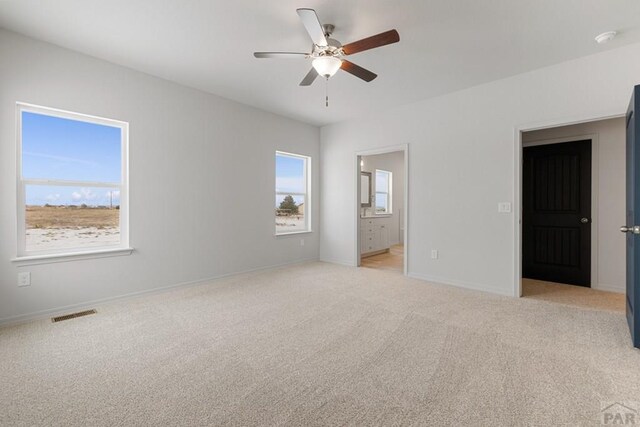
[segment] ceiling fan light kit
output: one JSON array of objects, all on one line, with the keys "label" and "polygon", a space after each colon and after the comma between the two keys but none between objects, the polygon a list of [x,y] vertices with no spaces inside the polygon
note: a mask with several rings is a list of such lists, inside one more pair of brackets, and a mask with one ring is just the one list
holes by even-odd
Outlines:
[{"label": "ceiling fan light kit", "polygon": [[324,77],[329,78],[331,77],[341,68],[342,62],[340,59],[334,56],[322,56],[316,58],[312,61],[312,65],[318,74]]},{"label": "ceiling fan light kit", "polygon": [[[340,42],[330,37],[336,27],[330,24],[322,25],[313,9],[299,8],[297,12],[304,26],[312,40],[313,44],[311,53],[279,52],[254,52],[255,58],[283,58],[312,59],[312,68],[300,83],[299,86],[310,86],[319,75],[325,77],[327,81],[341,69],[367,82],[371,81],[376,78],[376,74],[357,65],[342,57],[394,43],[399,42],[399,33],[394,29],[343,46]],[[326,104],[328,107],[328,96]]]}]

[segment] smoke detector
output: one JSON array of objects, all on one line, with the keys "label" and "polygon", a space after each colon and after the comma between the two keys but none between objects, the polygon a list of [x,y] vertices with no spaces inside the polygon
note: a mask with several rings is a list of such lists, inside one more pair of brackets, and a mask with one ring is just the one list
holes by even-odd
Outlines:
[{"label": "smoke detector", "polygon": [[595,37],[595,41],[599,44],[603,44],[608,42],[615,38],[618,32],[614,31],[609,31],[601,34]]}]

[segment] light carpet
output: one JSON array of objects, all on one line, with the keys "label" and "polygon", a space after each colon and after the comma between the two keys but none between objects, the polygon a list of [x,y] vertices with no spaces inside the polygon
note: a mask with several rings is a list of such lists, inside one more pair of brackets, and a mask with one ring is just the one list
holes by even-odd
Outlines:
[{"label": "light carpet", "polygon": [[423,282],[386,271],[359,269],[321,263],[313,263],[233,277],[204,285],[98,306],[98,314],[54,324],[45,320],[0,329],[0,426],[273,425],[599,425],[601,405],[615,401],[640,401],[640,352],[632,348],[623,312],[575,307],[543,301],[503,297]]}]

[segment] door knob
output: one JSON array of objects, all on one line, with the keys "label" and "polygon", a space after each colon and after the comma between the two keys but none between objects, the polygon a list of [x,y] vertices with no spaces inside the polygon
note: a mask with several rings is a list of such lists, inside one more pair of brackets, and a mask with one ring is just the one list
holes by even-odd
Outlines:
[{"label": "door knob", "polygon": [[631,233],[636,234],[640,234],[640,226],[621,226],[620,229],[621,232],[626,233],[630,232]]},{"label": "door knob", "polygon": [[589,219],[585,217],[581,218],[580,222],[584,224],[588,223],[589,221]]}]

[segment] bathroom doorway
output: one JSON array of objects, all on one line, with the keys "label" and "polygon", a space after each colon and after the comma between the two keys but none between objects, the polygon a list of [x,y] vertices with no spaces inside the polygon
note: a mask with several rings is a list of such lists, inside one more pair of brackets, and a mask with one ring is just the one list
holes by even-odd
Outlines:
[{"label": "bathroom doorway", "polygon": [[356,257],[359,267],[394,271],[407,274],[407,204],[408,151],[406,145],[386,149],[356,153],[358,177],[356,244]]}]

